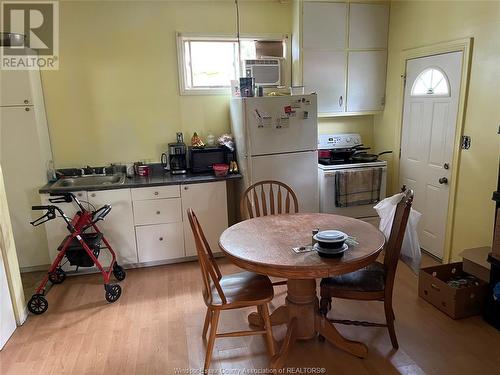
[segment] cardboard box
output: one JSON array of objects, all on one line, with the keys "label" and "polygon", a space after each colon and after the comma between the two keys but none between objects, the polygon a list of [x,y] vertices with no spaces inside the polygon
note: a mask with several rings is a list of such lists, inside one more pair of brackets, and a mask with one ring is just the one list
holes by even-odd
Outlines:
[{"label": "cardboard box", "polygon": [[463,257],[463,271],[480,279],[486,282],[489,282],[491,265],[487,260],[488,256],[491,252],[491,247],[481,247],[477,248],[467,249],[458,254]]},{"label": "cardboard box", "polygon": [[419,272],[419,296],[427,301],[454,319],[462,318],[482,313],[485,297],[487,290],[487,283],[479,279],[477,281],[479,285],[470,287],[454,288],[446,283],[450,278],[458,276],[467,276],[468,274],[463,271],[463,266],[462,262],[453,263],[423,268]]}]

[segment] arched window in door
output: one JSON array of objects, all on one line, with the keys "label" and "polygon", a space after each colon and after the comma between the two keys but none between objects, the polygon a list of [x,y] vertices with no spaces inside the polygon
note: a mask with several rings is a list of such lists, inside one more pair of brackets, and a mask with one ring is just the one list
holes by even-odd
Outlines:
[{"label": "arched window in door", "polygon": [[424,70],[418,75],[413,84],[411,91],[411,96],[450,96],[450,87],[448,79],[443,71],[438,68],[432,68],[428,68]]}]

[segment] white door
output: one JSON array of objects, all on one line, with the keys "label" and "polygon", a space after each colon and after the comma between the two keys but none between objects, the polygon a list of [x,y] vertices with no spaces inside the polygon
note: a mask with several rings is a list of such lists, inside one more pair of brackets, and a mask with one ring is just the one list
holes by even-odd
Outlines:
[{"label": "white door", "polygon": [[2,255],[0,253],[0,322],[0,349],[2,349],[5,344],[12,334],[16,328],[16,323],[11,300],[10,292],[8,286]]},{"label": "white door", "polygon": [[46,166],[42,156],[42,145],[37,131],[36,112],[32,106],[20,106],[18,107],[0,107],[0,159],[2,165],[9,208],[18,257],[21,267],[44,265],[48,263],[48,253],[45,243],[45,230],[43,226],[36,228],[32,227],[29,222],[39,217],[40,212],[32,211],[31,206],[40,204],[38,189],[46,183]]},{"label": "white door", "polygon": [[225,181],[219,181],[217,182],[183,185],[181,189],[182,203],[182,210],[186,256],[192,256],[197,255],[194,238],[187,214],[187,209],[192,208],[199,220],[206,238],[213,252],[221,252],[218,244],[219,238],[222,233],[228,226],[227,194]]},{"label": "white door", "polygon": [[249,155],[262,155],[311,150],[317,149],[317,128],[316,95],[295,95],[293,96],[271,97],[258,97],[245,99],[247,134],[249,138]]},{"label": "white door", "polygon": [[419,240],[422,248],[442,260],[444,252],[444,241],[447,218],[450,186],[453,167],[452,163],[461,79],[462,51],[408,60],[406,70],[406,80],[402,134],[400,170],[400,182],[415,190],[414,208],[423,214],[419,227]]},{"label": "white door", "polygon": [[253,157],[251,163],[252,172],[251,175],[251,184],[265,180],[276,180],[284,183],[291,187],[297,196],[299,205],[299,212],[319,212],[319,206],[318,179],[317,156],[317,151],[310,151],[306,152]]}]

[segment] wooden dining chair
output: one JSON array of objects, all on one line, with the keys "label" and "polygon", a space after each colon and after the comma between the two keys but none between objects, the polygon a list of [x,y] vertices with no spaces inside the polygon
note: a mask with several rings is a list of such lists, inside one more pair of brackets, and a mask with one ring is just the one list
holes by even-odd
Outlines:
[{"label": "wooden dining chair", "polygon": [[[274,295],[273,289],[270,279],[266,276],[246,271],[224,276],[222,275],[197,218],[193,210],[188,208],[188,217],[195,240],[197,252],[203,280],[203,292],[204,301],[207,307],[202,336],[205,340],[209,325],[210,329],[204,366],[204,374],[209,369],[215,338],[248,336],[253,335],[265,335],[268,351],[271,357],[275,354],[274,341],[268,307],[267,303],[273,299]],[[241,331],[224,333],[217,333],[220,311],[251,307],[255,305],[264,322],[264,330]]]},{"label": "wooden dining chair", "polygon": [[328,319],[334,323],[361,326],[387,327],[393,348],[398,349],[398,343],[394,326],[395,317],[392,306],[393,285],[402,244],[413,200],[413,191],[403,188],[404,197],[397,205],[389,238],[386,244],[383,263],[376,262],[363,269],[343,275],[322,279],[320,286],[320,312],[325,318],[331,307],[331,299],[336,298],[368,301],[372,300],[383,301],[385,309],[386,323],[384,324],[361,321],[342,320]]},{"label": "wooden dining chair", "polygon": [[[264,216],[281,214],[298,213],[298,200],[296,195],[290,187],[284,183],[272,180],[265,180],[252,185],[245,190],[240,201],[240,212],[241,218],[251,218]],[[286,280],[272,282],[274,286],[287,284]]]},{"label": "wooden dining chair", "polygon": [[243,194],[240,203],[240,213],[242,218],[251,218],[272,215],[293,213],[297,213],[299,208],[297,196],[289,186],[282,182],[271,180],[264,180],[256,183],[247,188]]}]

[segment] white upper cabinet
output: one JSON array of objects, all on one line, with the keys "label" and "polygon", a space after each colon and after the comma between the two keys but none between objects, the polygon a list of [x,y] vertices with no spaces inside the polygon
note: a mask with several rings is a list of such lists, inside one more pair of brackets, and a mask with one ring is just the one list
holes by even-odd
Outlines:
[{"label": "white upper cabinet", "polygon": [[347,107],[347,112],[376,111],[383,110],[385,98],[386,60],[386,50],[381,51],[361,51],[349,52],[348,88]]},{"label": "white upper cabinet", "polygon": [[38,71],[32,72],[24,70],[0,70],[0,106],[24,106],[33,104],[31,82],[31,77],[35,74],[39,74]]},{"label": "white upper cabinet", "polygon": [[301,1],[299,6],[295,7],[293,13],[294,39],[299,47],[292,50],[293,60],[293,82],[304,85],[307,92],[316,92],[318,96],[318,116],[323,117],[350,114],[365,114],[383,110],[385,91],[389,5],[385,3],[374,3],[370,4],[328,1]]},{"label": "white upper cabinet", "polygon": [[349,49],[387,49],[387,44],[389,17],[389,6],[386,4],[369,4],[351,3],[349,17]]},{"label": "white upper cabinet", "polygon": [[346,52],[342,51],[325,51],[305,50],[303,55],[304,61],[303,73],[305,90],[308,92],[317,92],[318,113],[344,112],[346,69]]},{"label": "white upper cabinet", "polygon": [[313,2],[305,2],[303,6],[303,46],[308,49],[325,50],[336,50],[345,48],[346,40],[347,5],[343,3]]}]

